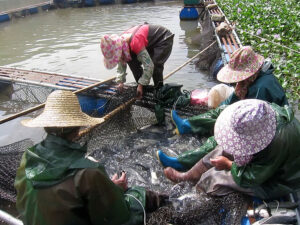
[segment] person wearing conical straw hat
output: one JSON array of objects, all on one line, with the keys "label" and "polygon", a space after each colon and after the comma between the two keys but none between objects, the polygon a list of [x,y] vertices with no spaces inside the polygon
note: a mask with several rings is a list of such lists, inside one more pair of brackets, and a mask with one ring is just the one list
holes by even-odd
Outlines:
[{"label": "person wearing conical straw hat", "polygon": [[112,69],[118,65],[116,82],[119,83],[118,89],[122,91],[124,82],[126,82],[126,69],[128,64],[138,85],[137,90],[137,97],[141,98],[143,94],[143,88],[145,85],[149,85],[151,78],[153,78],[154,85],[157,89],[163,85],[163,76],[164,64],[170,56],[172,50],[174,34],[173,34],[166,28],[160,25],[155,25],[146,23],[141,25],[135,26],[127,30],[120,35],[114,34],[110,35],[106,35],[101,38],[101,49],[104,59],[104,64],[107,69]]},{"label": "person wearing conical straw hat", "polygon": [[95,224],[138,224],[142,223],[145,211],[153,211],[162,204],[167,196],[158,194],[141,187],[128,187],[126,175],[124,171],[119,178],[116,173],[110,180],[104,168],[99,162],[85,157],[88,148],[72,141],[79,131],[80,127],[100,124],[104,119],[91,117],[82,112],[76,95],[69,91],[56,90],[49,95],[46,102],[44,111],[35,118],[21,121],[24,126],[33,127],[44,127],[47,135],[43,141],[28,149],[24,153],[16,175],[15,186],[17,193],[17,200],[16,205],[24,224],[33,225],[41,224],[46,225],[63,225],[76,224],[80,225]]},{"label": "person wearing conical straw hat", "polygon": [[[228,64],[221,69],[217,75],[217,79],[222,82],[232,84],[236,83],[234,92],[223,102],[215,109],[213,109],[205,113],[184,119],[177,115],[175,110],[171,110],[171,118],[176,127],[176,133],[181,134],[192,133],[200,135],[211,135],[213,132],[213,128],[216,120],[224,108],[229,105],[243,99],[259,99],[282,106],[289,105],[284,91],[276,78],[273,74],[274,68],[269,60],[258,54],[249,46],[245,46],[236,50],[231,57]],[[162,152],[161,150],[157,151],[157,155],[158,159],[164,167],[171,167],[175,169],[183,171],[189,169],[197,163],[205,154],[214,149],[217,143],[212,135],[200,148],[187,151],[181,154],[177,157],[171,157]]]},{"label": "person wearing conical straw hat", "polygon": [[198,163],[187,172],[183,173],[172,173],[172,168],[166,168],[164,172],[168,178],[175,182],[188,181],[192,181],[197,183],[196,187],[208,194],[217,195],[225,195],[234,191],[238,191],[264,199],[276,199],[284,196],[292,192],[300,191],[300,123],[294,116],[292,109],[289,106],[281,107],[273,103],[271,104],[264,101],[253,99],[239,101],[229,106],[222,111],[215,124],[214,131],[214,135],[218,145],[214,150],[206,155],[202,159],[202,164]]}]

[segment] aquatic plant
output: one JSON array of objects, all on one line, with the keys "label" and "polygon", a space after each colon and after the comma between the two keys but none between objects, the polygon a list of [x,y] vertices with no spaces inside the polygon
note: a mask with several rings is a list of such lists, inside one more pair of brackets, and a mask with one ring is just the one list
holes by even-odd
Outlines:
[{"label": "aquatic plant", "polygon": [[266,0],[216,0],[218,4],[230,21],[236,24],[236,31],[243,45],[251,45],[258,52],[266,57],[270,57],[275,67],[274,75],[278,78],[281,84],[287,92],[288,98],[298,104],[298,108],[300,109],[300,69],[299,65],[300,59],[299,49],[300,43],[300,23],[299,19],[300,15],[300,4],[298,4],[298,0],[288,0],[284,1],[280,0],[274,0],[270,1]]}]

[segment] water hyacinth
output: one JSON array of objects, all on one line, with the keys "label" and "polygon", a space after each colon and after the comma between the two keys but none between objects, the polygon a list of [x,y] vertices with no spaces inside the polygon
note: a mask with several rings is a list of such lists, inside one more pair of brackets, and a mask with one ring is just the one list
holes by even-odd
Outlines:
[{"label": "water hyacinth", "polygon": [[279,34],[275,34],[274,37],[276,39],[280,39],[280,35]]},{"label": "water hyacinth", "polygon": [[262,33],[262,29],[258,29],[256,33],[256,35],[260,35]]},{"label": "water hyacinth", "polygon": [[[236,0],[216,0],[217,3],[224,12],[229,21],[234,21],[236,25],[236,30],[243,45],[251,45],[257,52],[265,57],[271,57],[275,69],[274,74],[285,89],[290,103],[294,103],[300,110],[300,78],[299,80],[300,68],[298,65],[300,60],[299,47],[300,34],[299,9],[297,0],[288,0],[284,1],[278,0],[269,1],[257,0],[238,0],[238,4]],[[279,40],[281,45],[274,45],[275,42],[279,44]]]}]

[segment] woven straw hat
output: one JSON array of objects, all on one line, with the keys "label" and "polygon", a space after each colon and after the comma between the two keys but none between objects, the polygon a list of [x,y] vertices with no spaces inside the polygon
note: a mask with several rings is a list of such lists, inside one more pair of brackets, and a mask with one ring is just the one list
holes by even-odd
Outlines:
[{"label": "woven straw hat", "polygon": [[115,67],[119,62],[122,56],[122,41],[121,37],[115,34],[111,34],[113,35],[105,35],[101,40],[101,48],[104,58],[104,64],[107,69],[111,69]]},{"label": "woven straw hat", "polygon": [[40,115],[33,119],[28,119],[20,121],[24,126],[31,127],[70,127],[89,126],[99,124],[105,120],[102,118],[94,118],[89,116],[81,111],[80,105],[76,95],[70,91],[56,90],[49,95],[46,102],[44,111]]},{"label": "woven straw hat", "polygon": [[245,100],[241,100],[225,108],[218,118],[215,124],[214,133],[215,138],[218,144],[221,145],[224,151],[235,156],[250,156],[266,148],[270,144],[274,137],[276,132],[276,116],[275,112],[267,102],[255,99],[249,99]]},{"label": "woven straw hat", "polygon": [[229,63],[220,70],[217,75],[217,79],[222,82],[227,83],[236,83],[245,80],[253,75],[260,69],[264,62],[264,57],[254,52],[252,48],[249,46],[245,46],[236,50],[232,55],[229,61]]}]

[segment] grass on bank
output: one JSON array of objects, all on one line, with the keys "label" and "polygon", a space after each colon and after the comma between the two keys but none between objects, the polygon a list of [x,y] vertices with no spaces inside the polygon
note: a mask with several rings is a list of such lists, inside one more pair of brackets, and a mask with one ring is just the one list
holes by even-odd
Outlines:
[{"label": "grass on bank", "polygon": [[[267,57],[271,58],[275,69],[274,74],[279,80],[281,84],[287,92],[288,98],[297,104],[300,110],[300,53],[300,7],[299,0],[216,0],[218,4],[225,14],[229,21],[236,24],[236,31],[243,45],[251,45],[255,50],[266,58]],[[288,48],[281,47],[275,44],[287,47]],[[268,42],[270,41],[276,43],[276,44]]]}]

